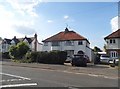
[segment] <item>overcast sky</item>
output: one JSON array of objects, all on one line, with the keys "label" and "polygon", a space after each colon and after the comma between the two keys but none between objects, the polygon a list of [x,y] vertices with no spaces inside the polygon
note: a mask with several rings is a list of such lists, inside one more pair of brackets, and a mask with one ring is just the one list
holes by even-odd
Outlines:
[{"label": "overcast sky", "polygon": [[[91,2],[87,0],[86,1],[86,2],[79,2],[76,0],[76,2],[73,2],[73,0],[69,0],[69,2],[61,2],[58,0],[58,2],[53,1],[35,0],[0,0],[0,37],[5,38],[12,38],[15,36],[19,37],[17,38],[24,37],[25,35],[29,37],[34,35],[36,32],[38,35],[38,39],[40,42],[45,39],[61,31],[65,31],[64,30],[67,25],[72,30],[85,37],[90,41],[91,45],[91,47],[97,46],[101,48],[102,48],[105,43],[104,38],[106,36],[112,32],[117,30],[118,28],[117,23],[118,25],[118,3],[114,1],[119,1],[117,0],[106,0],[109,1],[113,1],[111,2]],[[90,0],[93,1],[95,0]]]}]

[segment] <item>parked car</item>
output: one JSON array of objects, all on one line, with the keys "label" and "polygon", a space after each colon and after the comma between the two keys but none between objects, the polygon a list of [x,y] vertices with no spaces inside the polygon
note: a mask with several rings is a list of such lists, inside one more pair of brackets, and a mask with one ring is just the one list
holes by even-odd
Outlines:
[{"label": "parked car", "polygon": [[71,62],[72,66],[77,66],[86,67],[87,65],[87,60],[83,54],[75,54],[77,55],[73,55],[75,56],[73,57]]},{"label": "parked car", "polygon": [[103,54],[100,56],[100,63],[110,64],[109,63],[109,62],[111,59],[109,55]]},{"label": "parked car", "polygon": [[113,66],[118,65],[119,65],[119,63],[120,59],[118,58],[112,58],[109,62],[110,65],[115,65]]}]

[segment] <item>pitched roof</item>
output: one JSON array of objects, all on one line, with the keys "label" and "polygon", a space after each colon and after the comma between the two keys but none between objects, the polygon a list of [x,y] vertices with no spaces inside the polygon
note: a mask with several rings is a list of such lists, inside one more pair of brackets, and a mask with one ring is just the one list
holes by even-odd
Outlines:
[{"label": "pitched roof", "polygon": [[52,36],[42,41],[43,42],[47,42],[56,41],[60,41],[73,40],[87,40],[89,42],[86,38],[80,35],[73,31],[69,31],[67,27],[65,30],[66,31],[60,32],[59,33]]},{"label": "pitched roof", "polygon": [[2,43],[6,43],[11,44],[10,41],[11,43],[11,39],[9,39],[5,38],[2,42]]},{"label": "pitched roof", "polygon": [[1,42],[3,43],[8,42],[6,43],[11,44],[11,41],[14,40],[16,44],[24,40],[25,38],[27,40],[29,44],[34,40],[34,37],[31,37],[19,38],[14,37],[13,39],[6,39],[6,38]]},{"label": "pitched roof", "polygon": [[120,29],[118,29],[118,30],[112,33],[103,39],[117,38],[120,38]]},{"label": "pitched roof", "polygon": [[28,38],[29,37],[25,37],[24,39],[23,37],[23,41],[25,38],[28,42],[29,44],[36,38],[32,37]]},{"label": "pitched roof", "polygon": [[11,40],[15,40],[14,41],[16,44],[20,42],[19,39],[15,38],[17,37],[15,35],[14,38]]}]

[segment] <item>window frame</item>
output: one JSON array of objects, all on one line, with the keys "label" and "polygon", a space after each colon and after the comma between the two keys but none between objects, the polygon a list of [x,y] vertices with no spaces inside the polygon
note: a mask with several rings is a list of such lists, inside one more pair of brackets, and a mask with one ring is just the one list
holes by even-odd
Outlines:
[{"label": "window frame", "polygon": [[83,41],[78,41],[78,45],[83,45]]}]

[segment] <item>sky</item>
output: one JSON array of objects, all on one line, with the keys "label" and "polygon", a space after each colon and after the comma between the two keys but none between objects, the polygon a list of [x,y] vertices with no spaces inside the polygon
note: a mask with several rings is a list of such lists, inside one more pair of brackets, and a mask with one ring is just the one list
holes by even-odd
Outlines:
[{"label": "sky", "polygon": [[[65,0],[64,2],[59,0],[57,2],[54,0],[45,0],[47,1],[41,0],[0,0],[0,37],[5,38],[12,38],[15,36],[18,38],[25,37],[25,36],[29,37],[34,36],[35,33],[39,34],[38,35],[38,39],[40,43],[47,38],[62,31],[67,27],[71,30],[73,30],[79,34],[83,36],[89,40],[91,44],[90,45],[92,49],[95,46],[100,47],[102,50],[105,43],[104,38],[104,37],[115,31],[119,28],[118,25],[118,5],[117,0],[108,0],[105,2],[95,2],[95,0],[88,1],[88,0],[81,1],[75,0],[76,1],[70,0]],[[100,1],[98,0],[96,0],[96,1]]]}]

